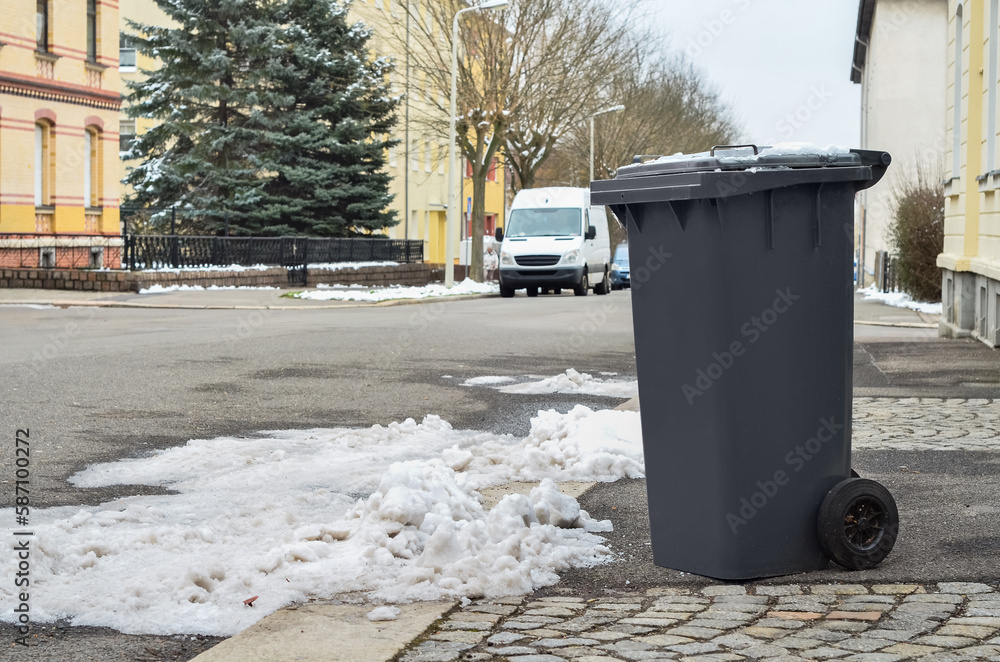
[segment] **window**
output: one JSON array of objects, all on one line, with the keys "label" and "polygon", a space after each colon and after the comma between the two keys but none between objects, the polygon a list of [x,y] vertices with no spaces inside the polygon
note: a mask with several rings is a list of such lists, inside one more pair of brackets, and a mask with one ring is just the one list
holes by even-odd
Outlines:
[{"label": "window", "polygon": [[36,0],[36,50],[47,53],[49,50],[49,33],[48,0]]},{"label": "window", "polygon": [[411,170],[415,171],[419,171],[419,141],[412,139],[410,145],[410,149],[409,153],[410,165]]},{"label": "window", "polygon": [[101,207],[101,194],[102,196],[100,158],[102,140],[100,132],[96,127],[88,127],[84,134],[84,151],[85,155],[84,162],[84,206],[90,208]]},{"label": "window", "polygon": [[952,177],[957,179],[960,175],[961,163],[961,120],[963,57],[963,18],[962,3],[958,4],[955,17],[954,83],[953,112],[953,144]]},{"label": "window", "polygon": [[473,174],[473,170],[471,160],[465,158],[465,178],[472,178]]},{"label": "window", "polygon": [[432,153],[432,146],[430,141],[424,141],[424,171],[427,173],[431,173],[432,169],[433,154]]},{"label": "window", "polygon": [[91,156],[94,142],[92,133],[87,129],[84,133],[84,184],[83,195],[84,207],[93,207],[93,198],[92,194],[94,165]]},{"label": "window", "polygon": [[495,155],[491,161],[489,169],[487,175],[487,181],[492,182],[497,182],[497,160]]},{"label": "window", "polygon": [[137,63],[135,42],[134,38],[123,33],[120,33],[119,48],[119,70],[127,72],[131,72],[136,70]]},{"label": "window", "polygon": [[86,21],[87,49],[87,60],[92,63],[97,63],[97,4],[96,0],[87,0]]},{"label": "window", "polygon": [[50,125],[42,123],[35,123],[35,152],[34,156],[35,180],[34,195],[36,207],[51,205],[51,146],[52,134]]},{"label": "window", "polygon": [[397,147],[394,145],[388,148],[388,163],[389,167],[394,168],[398,166],[397,151]]},{"label": "window", "polygon": [[136,129],[134,121],[128,121],[122,120],[119,125],[119,150],[124,152],[130,150],[134,144],[136,136]]},{"label": "window", "polygon": [[448,157],[445,149],[443,145],[438,144],[437,149],[438,174],[443,175],[445,174],[445,162]]}]

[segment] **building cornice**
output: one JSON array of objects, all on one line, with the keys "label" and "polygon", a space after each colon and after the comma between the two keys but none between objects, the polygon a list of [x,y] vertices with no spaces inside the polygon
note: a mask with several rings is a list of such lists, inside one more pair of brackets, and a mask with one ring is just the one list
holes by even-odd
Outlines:
[{"label": "building cornice", "polygon": [[871,33],[872,21],[877,0],[859,0],[858,16],[855,39],[851,75],[851,81],[856,84],[861,83],[861,78],[866,62]]},{"label": "building cornice", "polygon": [[119,93],[68,83],[51,81],[19,75],[10,72],[0,71],[0,93],[34,98],[112,110],[118,110],[121,106],[121,97]]}]

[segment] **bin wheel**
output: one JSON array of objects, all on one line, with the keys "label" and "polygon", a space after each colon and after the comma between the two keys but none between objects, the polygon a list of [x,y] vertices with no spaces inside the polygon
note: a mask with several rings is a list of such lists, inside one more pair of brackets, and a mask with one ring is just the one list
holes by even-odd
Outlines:
[{"label": "bin wheel", "polygon": [[514,297],[515,293],[514,288],[508,287],[501,284],[500,287],[500,294],[502,298],[510,298]]},{"label": "bin wheel", "polygon": [[819,539],[824,552],[841,566],[853,570],[860,570],[873,568],[886,558],[892,549],[897,537],[899,524],[897,507],[892,496],[884,486],[872,480],[860,478],[850,478],[835,485],[825,497],[819,509],[818,522]]},{"label": "bin wheel", "polygon": [[537,297],[539,292],[539,288],[535,287],[527,287],[526,289],[526,293],[528,297]]},{"label": "bin wheel", "polygon": [[608,294],[611,290],[609,271],[605,268],[601,282],[595,285],[594,290],[595,294],[602,295]]},{"label": "bin wheel", "polygon": [[580,284],[574,288],[574,294],[577,296],[586,296],[590,287],[588,274],[585,268],[582,274]]}]

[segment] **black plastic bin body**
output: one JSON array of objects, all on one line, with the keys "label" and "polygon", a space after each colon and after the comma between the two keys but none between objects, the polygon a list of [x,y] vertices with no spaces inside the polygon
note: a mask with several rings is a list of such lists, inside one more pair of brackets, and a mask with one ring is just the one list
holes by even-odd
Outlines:
[{"label": "black plastic bin body", "polygon": [[743,157],[708,156],[624,167],[615,180],[592,182],[592,204],[610,205],[627,227],[632,278],[632,304],[653,554],[655,564],[721,579],[750,579],[819,569],[828,564],[817,534],[817,512],[828,490],[851,474],[851,411],[853,319],[853,221],[855,192],[874,184],[884,173],[890,155],[880,152],[754,155]]}]

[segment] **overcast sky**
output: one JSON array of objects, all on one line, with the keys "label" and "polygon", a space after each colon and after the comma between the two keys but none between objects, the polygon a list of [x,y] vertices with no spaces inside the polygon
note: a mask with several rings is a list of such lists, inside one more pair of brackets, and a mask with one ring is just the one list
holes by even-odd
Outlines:
[{"label": "overcast sky", "polygon": [[743,140],[760,144],[800,140],[825,145],[859,146],[860,86],[850,82],[850,75],[858,6],[857,0],[649,0],[664,28],[669,31],[673,48],[683,51],[716,87],[744,127]]}]

